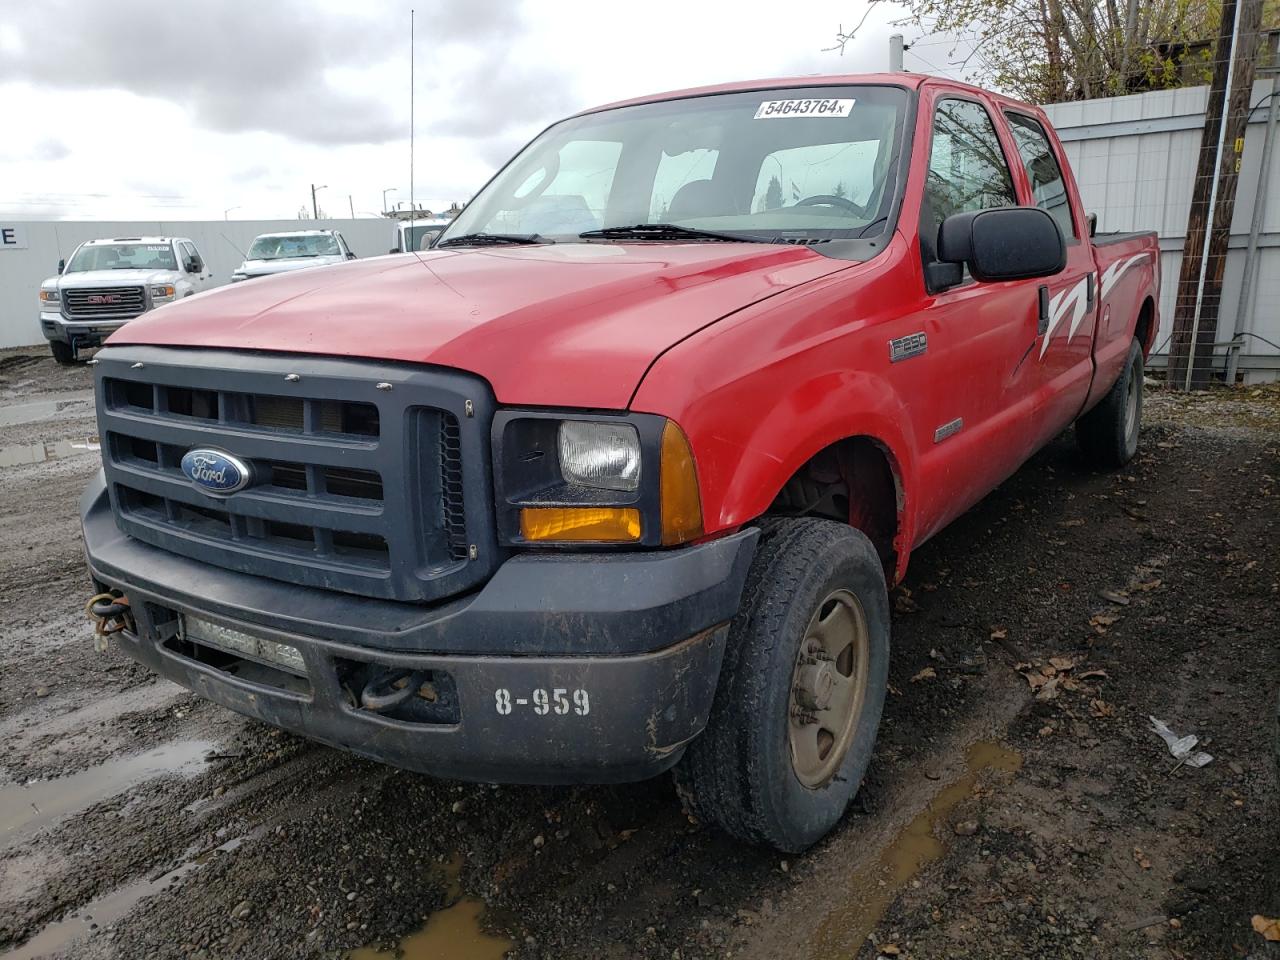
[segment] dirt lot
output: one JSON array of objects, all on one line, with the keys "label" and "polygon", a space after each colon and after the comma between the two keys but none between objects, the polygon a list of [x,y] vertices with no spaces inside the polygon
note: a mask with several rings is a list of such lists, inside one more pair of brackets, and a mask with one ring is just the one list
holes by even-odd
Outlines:
[{"label": "dirt lot", "polygon": [[[1272,721],[1280,675],[1280,390],[1236,390],[1186,398],[1150,393],[1141,455],[1127,470],[1111,476],[1083,470],[1065,436],[919,553],[895,601],[893,689],[869,778],[841,829],[806,856],[788,859],[734,844],[683,817],[668,779],[628,787],[551,789],[458,785],[395,771],[284,735],[198,700],[112,651],[95,654],[81,607],[88,593],[75,514],[79,491],[96,466],[89,370],[62,371],[42,356],[0,353],[0,540],[7,627],[0,666],[0,957],[169,958],[375,957],[398,942],[407,957],[643,958],[1102,957],[1175,958],[1280,957],[1251,926],[1252,916],[1280,917],[1280,823]],[[1201,768],[1178,764],[1150,726],[1149,715],[1199,739],[1214,760]]]}]

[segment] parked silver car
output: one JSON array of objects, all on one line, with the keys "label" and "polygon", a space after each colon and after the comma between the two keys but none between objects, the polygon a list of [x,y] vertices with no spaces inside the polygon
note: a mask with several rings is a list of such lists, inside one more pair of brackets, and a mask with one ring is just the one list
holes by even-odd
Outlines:
[{"label": "parked silver car", "polygon": [[304,230],[259,235],[252,243],[244,261],[232,274],[232,282],[342,262],[356,258],[339,230]]}]

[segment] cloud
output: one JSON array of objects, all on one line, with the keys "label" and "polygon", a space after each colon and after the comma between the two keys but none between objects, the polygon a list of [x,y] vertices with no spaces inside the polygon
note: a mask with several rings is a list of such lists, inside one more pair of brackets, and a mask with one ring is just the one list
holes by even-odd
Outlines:
[{"label": "cloud", "polygon": [[54,162],[66,158],[71,152],[69,147],[61,140],[54,138],[44,138],[34,144],[29,154],[31,159],[40,162]]},{"label": "cloud", "polygon": [[224,132],[262,130],[280,133],[302,141],[325,144],[380,143],[402,136],[402,123],[380,91],[347,90],[328,79],[327,71],[350,66],[363,67],[388,57],[389,18],[362,20],[350,13],[326,14],[306,0],[229,0],[192,4],[156,4],[142,0],[85,4],[64,0],[10,6],[6,13],[6,55],[0,59],[0,81],[27,81],[38,86],[69,89],[116,89],[172,101],[206,128]]}]

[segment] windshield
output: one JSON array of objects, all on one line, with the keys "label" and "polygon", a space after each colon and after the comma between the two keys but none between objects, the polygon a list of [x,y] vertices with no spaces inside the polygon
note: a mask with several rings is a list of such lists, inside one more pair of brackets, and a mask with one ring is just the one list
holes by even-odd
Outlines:
[{"label": "windshield", "polygon": [[340,255],[340,250],[336,239],[330,235],[295,235],[291,236],[261,236],[255,239],[248,252],[247,260],[272,260],[290,258],[302,258]]},{"label": "windshield", "polygon": [[756,239],[796,241],[871,236],[883,230],[894,195],[907,93],[896,87],[850,86],[772,90],[713,95],[612,109],[563,121],[542,134],[501,171],[450,225],[441,241],[475,233],[536,235],[553,240],[575,239],[584,231],[662,222]]},{"label": "windshield", "polygon": [[171,245],[166,243],[115,243],[80,247],[65,268],[64,273],[120,269],[176,270],[177,266]]}]

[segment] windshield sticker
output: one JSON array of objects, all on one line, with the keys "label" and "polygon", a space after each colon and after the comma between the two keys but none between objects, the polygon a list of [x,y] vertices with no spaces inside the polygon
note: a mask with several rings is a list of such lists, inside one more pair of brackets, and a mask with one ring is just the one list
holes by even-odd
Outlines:
[{"label": "windshield sticker", "polygon": [[754,119],[763,119],[805,117],[847,117],[855,103],[855,99],[795,99],[785,100],[763,101],[755,112]]}]

